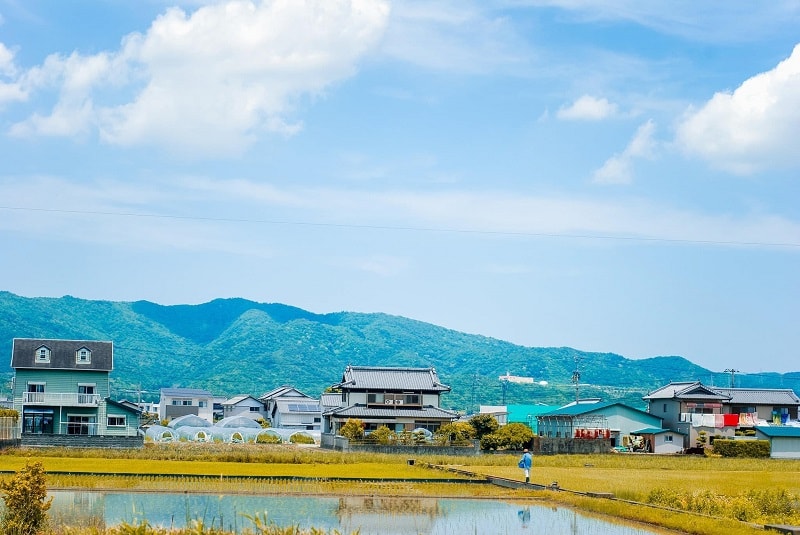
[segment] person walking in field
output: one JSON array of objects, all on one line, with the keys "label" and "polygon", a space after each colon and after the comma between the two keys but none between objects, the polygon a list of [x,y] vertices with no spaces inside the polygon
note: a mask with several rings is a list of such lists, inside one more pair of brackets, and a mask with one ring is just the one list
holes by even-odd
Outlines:
[{"label": "person walking in field", "polygon": [[522,457],[517,465],[524,470],[525,479],[525,483],[530,483],[530,470],[532,466],[532,456],[528,449],[524,449]]}]

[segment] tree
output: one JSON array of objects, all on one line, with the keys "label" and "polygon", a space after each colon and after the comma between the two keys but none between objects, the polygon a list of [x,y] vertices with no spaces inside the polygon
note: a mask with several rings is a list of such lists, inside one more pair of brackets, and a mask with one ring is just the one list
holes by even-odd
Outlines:
[{"label": "tree", "polygon": [[45,481],[45,473],[41,462],[28,463],[10,479],[0,482],[0,490],[4,491],[5,512],[0,523],[0,531],[5,534],[14,535],[35,535],[43,531],[47,524],[47,514],[52,502],[53,497],[47,498],[47,491]]},{"label": "tree", "polygon": [[397,434],[386,426],[382,425],[375,430],[370,433],[368,438],[378,444],[385,445],[396,443],[398,439]]},{"label": "tree", "polygon": [[496,432],[485,435],[481,438],[481,448],[487,450],[498,450],[503,449],[520,450],[528,446],[533,439],[534,435],[532,431],[527,425],[520,423],[512,423],[498,429]]},{"label": "tree", "polygon": [[356,440],[364,438],[364,430],[365,426],[364,422],[359,419],[350,418],[340,429],[339,434],[351,440]]},{"label": "tree", "polygon": [[442,426],[435,432],[434,437],[435,442],[440,445],[451,444],[463,444],[476,437],[476,430],[469,422],[453,422]]},{"label": "tree", "polygon": [[474,435],[479,439],[488,434],[493,433],[499,428],[499,424],[495,418],[495,417],[489,414],[479,414],[472,417],[469,422],[475,430],[476,434]]}]

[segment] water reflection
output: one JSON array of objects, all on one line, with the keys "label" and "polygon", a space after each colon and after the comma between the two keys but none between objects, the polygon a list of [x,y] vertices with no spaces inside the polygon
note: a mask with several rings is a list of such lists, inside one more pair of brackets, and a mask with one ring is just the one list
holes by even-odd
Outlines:
[{"label": "water reflection", "polygon": [[313,527],[349,534],[356,531],[363,535],[440,535],[458,533],[503,534],[530,534],[653,535],[657,533],[637,526],[621,525],[581,515],[570,509],[513,503],[493,500],[418,498],[358,497],[311,497],[122,492],[52,491],[54,498],[50,513],[51,519],[58,524],[79,527],[93,526],[102,529],[125,522],[137,525],[146,519],[151,525],[167,528],[179,528],[199,519],[207,527],[223,528],[238,534],[255,526],[249,518],[258,515],[281,527],[294,526],[306,529]]}]

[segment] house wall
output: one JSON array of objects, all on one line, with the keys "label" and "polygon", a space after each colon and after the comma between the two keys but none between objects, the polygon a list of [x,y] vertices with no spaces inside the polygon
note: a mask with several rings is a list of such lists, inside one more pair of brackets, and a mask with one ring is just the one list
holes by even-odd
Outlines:
[{"label": "house wall", "polygon": [[86,371],[39,369],[34,370],[20,369],[15,372],[13,397],[21,402],[23,393],[27,391],[27,383],[45,383],[45,393],[63,393],[78,394],[78,384],[94,384],[96,393],[101,399],[110,396],[108,373],[100,371]]},{"label": "house wall", "polygon": [[649,427],[653,427],[660,428],[662,424],[661,418],[636,411],[629,410],[619,406],[612,406],[606,416],[608,427],[613,430],[618,431],[620,435],[629,435],[638,430]]},{"label": "house wall", "polygon": [[770,457],[780,459],[800,459],[800,437],[769,437],[756,430],[756,438],[759,440],[769,440],[771,446]]},{"label": "house wall", "polygon": [[256,420],[267,420],[267,414],[263,403],[253,398],[248,398],[232,406],[224,406],[223,417],[238,416],[244,416]]},{"label": "house wall", "polygon": [[422,398],[422,405],[427,406],[439,407],[440,398],[439,394],[429,394],[423,393]]},{"label": "house wall", "polygon": [[681,453],[683,450],[683,442],[684,444],[683,436],[677,433],[661,433],[654,436],[654,452],[664,454]]},{"label": "house wall", "polygon": [[[159,405],[159,419],[170,421],[178,417],[189,414],[194,414],[213,424],[213,401],[211,397],[201,397],[190,395],[184,396],[162,396]],[[172,405],[173,400],[190,400],[191,405]],[[204,403],[206,406],[201,407],[199,403]]]}]

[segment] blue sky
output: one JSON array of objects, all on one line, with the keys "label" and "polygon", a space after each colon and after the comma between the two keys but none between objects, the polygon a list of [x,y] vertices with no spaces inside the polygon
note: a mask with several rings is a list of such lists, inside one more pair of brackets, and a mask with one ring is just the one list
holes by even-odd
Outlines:
[{"label": "blue sky", "polygon": [[678,354],[714,371],[796,371],[800,332],[800,4],[796,1],[670,2],[554,0],[479,1],[297,0],[215,2],[0,0],[0,277],[2,288],[20,295],[191,304],[226,296],[285,303],[316,312],[385,312],[530,346],[565,346],[638,358]]}]

